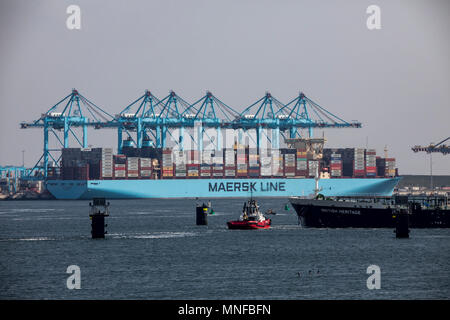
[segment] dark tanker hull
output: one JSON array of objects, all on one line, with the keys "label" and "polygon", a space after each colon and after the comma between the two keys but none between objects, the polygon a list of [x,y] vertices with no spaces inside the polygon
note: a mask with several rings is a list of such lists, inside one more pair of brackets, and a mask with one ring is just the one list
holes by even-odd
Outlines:
[{"label": "dark tanker hull", "polygon": [[[291,203],[298,215],[300,224],[305,227],[322,228],[395,228],[397,215],[396,217],[397,210],[395,206],[360,203],[353,204],[349,203],[340,203],[340,201],[324,200],[314,200],[298,199],[292,198]],[[410,211],[409,218],[409,226],[412,228],[450,228],[450,210],[430,209],[424,209],[419,206],[413,206]]]}]

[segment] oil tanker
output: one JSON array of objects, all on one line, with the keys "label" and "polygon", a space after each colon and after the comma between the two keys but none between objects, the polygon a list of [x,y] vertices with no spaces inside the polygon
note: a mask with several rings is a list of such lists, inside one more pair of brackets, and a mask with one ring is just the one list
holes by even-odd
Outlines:
[{"label": "oil tanker", "polygon": [[396,226],[396,219],[400,208],[409,208],[408,220],[410,228],[450,228],[450,204],[448,196],[435,196],[397,196],[386,198],[370,197],[372,198],[352,197],[345,197],[325,198],[324,196],[311,199],[296,197],[291,197],[290,201],[298,216],[300,224],[305,227],[320,228],[393,228]]},{"label": "oil tanker", "polygon": [[113,199],[158,198],[217,198],[276,197],[307,196],[314,190],[315,182],[314,177],[320,173],[322,192],[326,196],[391,196],[399,180],[395,166],[395,159],[376,157],[376,150],[359,148],[324,149],[317,153],[306,147],[258,150],[247,146],[238,145],[220,150],[174,150],[170,148],[156,148],[150,147],[136,148],[124,145],[122,153],[114,155],[112,148],[62,148],[61,162],[59,167],[50,168],[45,187],[58,199],[91,199],[97,197]]}]

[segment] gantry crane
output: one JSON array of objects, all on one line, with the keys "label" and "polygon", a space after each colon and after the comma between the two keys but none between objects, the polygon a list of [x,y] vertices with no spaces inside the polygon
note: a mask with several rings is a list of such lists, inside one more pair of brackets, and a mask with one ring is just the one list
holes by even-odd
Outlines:
[{"label": "gantry crane", "polygon": [[[290,138],[300,137],[299,129],[307,129],[311,138],[312,136],[313,128],[342,128],[346,127],[361,128],[361,122],[348,122],[336,116],[308,98],[302,93],[285,105],[268,92],[261,98],[246,108],[240,113],[220,100],[209,91],[201,98],[192,104],[188,103],[173,91],[161,101],[147,90],[145,94],[126,107],[120,114],[116,115],[116,121],[108,125],[118,126],[118,151],[123,149],[122,130],[126,131],[132,141],[138,148],[142,147],[142,140],[149,132],[154,138],[156,148],[164,148],[167,144],[166,139],[168,134],[172,137],[172,141],[182,150],[186,137],[190,137],[200,152],[203,148],[203,138],[205,134],[218,151],[222,149],[221,129],[229,129],[238,130],[238,143],[242,145],[243,132],[256,131],[256,139],[255,144],[259,150],[264,134],[273,148],[279,148],[279,138],[285,131],[289,131]],[[216,130],[216,135],[211,137],[206,133],[205,128],[212,128]],[[196,128],[195,139],[191,133],[185,128]],[[178,138],[171,133],[169,129],[178,129]],[[272,130],[272,138],[265,132],[268,128]],[[136,132],[136,141],[132,136],[129,132]]]},{"label": "gantry crane", "polygon": [[[64,148],[69,148],[69,136],[72,135],[81,147],[88,148],[88,142],[87,128],[92,127],[99,129],[105,127],[114,117],[80,94],[77,90],[73,89],[71,93],[65,97],[52,107],[38,119],[32,122],[21,122],[21,129],[34,128],[43,128],[44,137],[43,146],[43,153],[33,168],[28,173],[29,177],[46,178],[48,173],[49,161],[50,159],[54,161],[56,166],[59,166],[60,157],[55,156],[54,153],[60,152],[60,149],[51,149],[49,146],[49,134],[52,133],[56,139],[57,144]],[[76,128],[82,128],[82,138],[76,132]],[[43,159],[43,165],[39,164]]]},{"label": "gantry crane", "polygon": [[447,137],[447,138],[443,140],[436,144],[431,143],[427,146],[421,146],[417,145],[411,148],[414,152],[426,152],[430,154],[433,153],[441,153],[445,155],[450,153],[450,145],[442,144],[445,142],[450,139],[450,137]]},{"label": "gantry crane", "polygon": [[272,137],[271,144],[273,148],[279,148],[279,139],[280,133],[286,139],[285,131],[289,131],[289,138],[302,137],[299,130],[304,129],[308,130],[308,135],[311,139],[313,135],[313,128],[361,128],[361,123],[356,121],[348,122],[338,117],[325,109],[307,97],[301,91],[298,96],[285,105],[267,91],[266,95],[253,104],[246,108],[241,114],[239,120],[239,127],[247,130],[256,129],[257,146],[259,150],[264,127],[272,129]]},{"label": "gantry crane", "polygon": [[[34,122],[21,122],[21,128],[44,128],[44,152],[31,172],[42,172],[41,176],[46,178],[50,158],[58,165],[59,159],[51,154],[60,149],[49,149],[49,133],[53,133],[62,148],[69,148],[69,134],[72,133],[75,139],[81,147],[87,148],[87,128],[92,127],[96,129],[109,128],[117,129],[118,145],[118,153],[122,152],[124,131],[128,136],[127,141],[133,142],[138,149],[152,143],[157,148],[167,147],[167,135],[171,136],[176,145],[182,150],[186,137],[190,137],[199,151],[203,151],[203,140],[205,133],[216,150],[221,150],[222,146],[221,129],[239,130],[239,143],[242,143],[242,132],[256,131],[256,145],[259,150],[264,134],[272,148],[279,148],[280,133],[284,138],[287,130],[290,138],[302,137],[299,130],[306,129],[310,138],[313,134],[313,128],[360,128],[362,123],[345,121],[320,106],[302,93],[285,105],[268,92],[264,96],[240,112],[224,103],[208,91],[202,98],[191,104],[172,91],[161,101],[148,90],[119,113],[113,116],[96,105],[80,94],[77,90],[73,89],[71,93],[56,104]],[[81,126],[83,135],[79,140],[74,129]],[[210,137],[205,129],[216,129],[216,136]],[[57,135],[59,131],[63,131],[63,140]],[[178,136],[174,136],[172,131],[178,130]],[[267,130],[273,131],[270,139]],[[38,165],[43,158],[43,166]],[[189,130],[194,131],[194,138]]]},{"label": "gantry crane", "polygon": [[15,193],[18,191],[19,187],[19,179],[20,179],[25,176],[26,170],[26,168],[22,166],[18,167],[19,166],[0,166],[0,178],[4,183],[8,192],[11,193]]},{"label": "gantry crane", "polygon": [[447,138],[441,141],[436,144],[431,143],[427,146],[421,146],[417,145],[411,148],[415,153],[420,152],[425,152],[429,154],[430,156],[430,188],[433,189],[433,167],[432,154],[435,153],[441,153],[445,155],[450,153],[450,146],[449,146],[443,143],[450,139],[450,137],[447,137]]},{"label": "gantry crane", "polygon": [[[115,117],[115,121],[109,123],[108,126],[118,126],[118,147],[119,153],[122,149],[122,130],[125,130],[129,137],[135,144],[138,148],[142,148],[142,140],[149,139],[149,134],[153,136],[155,142],[154,145],[158,148],[163,148],[167,146],[167,136],[170,135],[175,144],[179,145],[180,150],[183,150],[186,134],[196,143],[199,150],[202,150],[202,139],[194,139],[190,133],[185,131],[185,128],[192,128],[196,127],[198,136],[203,136],[205,133],[205,128],[216,128],[218,132],[217,136],[220,137],[220,129],[224,124],[223,118],[227,121],[231,121],[230,114],[237,116],[238,113],[215,97],[211,92],[207,92],[205,96],[192,104],[191,105],[172,91],[164,99],[160,100],[153,95],[147,90],[145,94],[130,104]],[[174,137],[174,134],[170,130],[178,129],[178,137]],[[217,148],[220,149],[220,138],[216,139]],[[136,142],[135,140],[130,132],[136,132]],[[130,112],[134,109],[134,106],[138,106],[134,112]]]}]

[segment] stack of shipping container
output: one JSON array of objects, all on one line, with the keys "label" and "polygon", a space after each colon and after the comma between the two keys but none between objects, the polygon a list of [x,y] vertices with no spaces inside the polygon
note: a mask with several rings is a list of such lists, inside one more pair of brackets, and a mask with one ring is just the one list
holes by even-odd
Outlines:
[{"label": "stack of shipping container", "polygon": [[[101,149],[101,168],[100,170],[101,174],[101,178],[106,179],[112,179],[113,177],[113,152],[112,148],[99,148],[97,149]],[[91,170],[90,175],[95,174]]]},{"label": "stack of shipping container", "polygon": [[211,177],[212,165],[212,155],[210,150],[206,150],[208,151],[203,151],[202,154],[200,168],[200,176],[203,178],[209,178]]},{"label": "stack of shipping container", "polygon": [[354,168],[354,155],[355,153],[353,148],[346,148],[344,149],[336,149],[338,150],[334,153],[338,153],[341,154],[342,168],[342,173],[343,177],[353,177]]},{"label": "stack of shipping container", "polygon": [[212,158],[213,167],[212,168],[212,177],[215,178],[223,177],[224,175],[224,164],[223,153],[221,152],[215,152],[213,157]]},{"label": "stack of shipping container", "polygon": [[187,171],[187,177],[190,178],[197,178],[199,177],[200,165],[200,154],[198,150],[191,150],[187,151],[187,163],[186,167]]},{"label": "stack of shipping container", "polygon": [[366,169],[365,167],[366,172],[366,176],[372,178],[376,177],[377,173],[376,162],[376,150],[374,149],[370,149],[366,150]]},{"label": "stack of shipping container", "polygon": [[[76,160],[77,164],[73,168],[74,175],[74,179],[79,180],[77,179],[84,180],[86,176],[88,180],[90,178],[93,179],[98,179],[101,177],[102,165],[102,161],[101,163],[103,153],[102,148],[82,148],[80,154],[82,159]],[[112,151],[111,156],[112,158]]]},{"label": "stack of shipping container", "polygon": [[354,151],[354,165],[353,176],[356,177],[364,177],[365,175],[365,149],[359,148],[355,148]]},{"label": "stack of shipping container", "polygon": [[393,158],[381,158],[377,157],[376,160],[377,175],[381,177],[392,177],[396,175],[395,163],[395,159]]},{"label": "stack of shipping container", "polygon": [[89,164],[85,164],[85,165],[72,168],[74,169],[73,173],[74,175],[74,179],[79,180],[88,180],[89,178]]},{"label": "stack of shipping container", "polygon": [[395,164],[395,159],[393,158],[386,158],[386,166],[387,170],[386,177],[394,177],[396,175]]},{"label": "stack of shipping container", "polygon": [[152,162],[150,158],[140,158],[140,174],[141,178],[145,179],[146,178],[151,178],[152,176]]},{"label": "stack of shipping container", "polygon": [[113,159],[112,148],[63,148],[61,158],[61,170],[60,172],[62,179],[69,180],[82,180],[106,178],[113,178]]},{"label": "stack of shipping container", "polygon": [[272,163],[271,150],[269,149],[263,149],[260,155],[260,168],[261,176],[265,178],[271,177],[272,175]]},{"label": "stack of shipping container", "polygon": [[342,177],[343,169],[342,157],[341,154],[337,153],[332,153],[330,157],[330,176],[333,177]]},{"label": "stack of shipping container", "polygon": [[224,149],[224,174],[226,178],[232,178],[236,177],[236,164],[235,153],[234,149],[230,148],[232,149]]},{"label": "stack of shipping container", "polygon": [[248,160],[246,152],[246,149],[240,146],[237,149],[236,153],[237,173],[237,177],[244,178],[248,176]]},{"label": "stack of shipping container", "polygon": [[63,150],[62,148],[61,167],[61,178],[64,180],[71,180],[75,179],[74,176],[74,167],[78,165],[81,160],[81,149],[77,148],[64,148]]},{"label": "stack of shipping container", "polygon": [[137,157],[128,157],[127,160],[127,178],[130,179],[135,179],[139,178],[139,158]]},{"label": "stack of shipping container", "polygon": [[[396,175],[395,166],[395,158],[389,158],[386,159],[376,156],[376,149],[351,148],[343,148],[339,149],[324,149],[322,163],[330,168],[331,177],[339,177],[333,174],[333,169],[337,168],[335,161],[338,153],[341,157],[342,173],[343,177],[367,178],[384,177],[392,177]],[[387,164],[389,164],[390,169],[387,168]]]},{"label": "stack of shipping container", "polygon": [[315,174],[320,173],[319,162],[318,160],[308,160],[308,176],[311,178],[317,177],[315,176],[317,175]]},{"label": "stack of shipping container", "polygon": [[296,154],[297,150],[295,149],[282,149],[282,151],[284,158],[284,176],[287,177],[295,177],[296,173]]},{"label": "stack of shipping container", "polygon": [[172,149],[170,148],[164,148],[162,151],[162,177],[165,178],[173,178],[173,166],[172,153]]},{"label": "stack of shipping container", "polygon": [[256,148],[249,148],[248,151],[248,176],[251,178],[258,178],[260,175],[260,167],[259,156]]},{"label": "stack of shipping container", "polygon": [[350,177],[358,178],[391,177],[396,175],[395,158],[377,158],[375,149],[352,148],[330,149],[324,149],[322,158],[313,156],[304,149],[265,149],[258,152],[256,148],[246,148],[240,145],[235,148],[230,148],[219,151],[209,150],[200,152],[196,150],[174,151],[170,148],[159,149],[158,157],[154,158],[146,157],[135,157],[123,155],[113,155],[113,148],[66,148],[62,150],[61,169],[59,173],[51,171],[50,176],[60,175],[61,179],[70,180],[109,179],[132,179],[171,178],[175,177],[180,179],[191,178],[228,178],[291,177],[314,178],[317,172],[329,171],[331,178]]},{"label": "stack of shipping container", "polygon": [[121,179],[125,179],[127,175],[126,174],[126,159],[127,159],[125,155],[115,155],[114,158],[114,177],[117,178]]},{"label": "stack of shipping container", "polygon": [[308,174],[307,153],[306,149],[296,149],[296,176],[301,177],[306,177]]},{"label": "stack of shipping container", "polygon": [[394,177],[396,174],[396,170],[395,165],[396,167],[395,159],[393,158],[386,158],[386,172],[385,176],[388,177]]},{"label": "stack of shipping container", "polygon": [[284,162],[283,155],[279,149],[272,149],[271,155],[272,157],[272,175],[275,177],[282,177],[284,174],[284,165],[283,167]]},{"label": "stack of shipping container", "polygon": [[173,151],[173,157],[175,173],[175,177],[178,178],[186,178],[186,172],[187,174],[186,165],[186,160],[187,154],[183,151]]}]

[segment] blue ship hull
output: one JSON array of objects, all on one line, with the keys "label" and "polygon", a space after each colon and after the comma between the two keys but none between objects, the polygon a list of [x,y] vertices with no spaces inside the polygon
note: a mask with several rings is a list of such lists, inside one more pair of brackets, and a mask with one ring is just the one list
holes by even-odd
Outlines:
[{"label": "blue ship hull", "polygon": [[[246,198],[251,196],[258,197],[277,197],[306,196],[312,193],[315,187],[314,179],[291,178],[277,179],[273,178],[267,179],[176,179],[154,180],[47,180],[47,189],[58,199],[91,199],[97,197],[104,197],[110,199],[164,198]],[[341,179],[323,179],[318,183],[322,189],[321,193],[326,196],[391,196],[400,178],[378,178],[370,179],[345,178]]]}]

